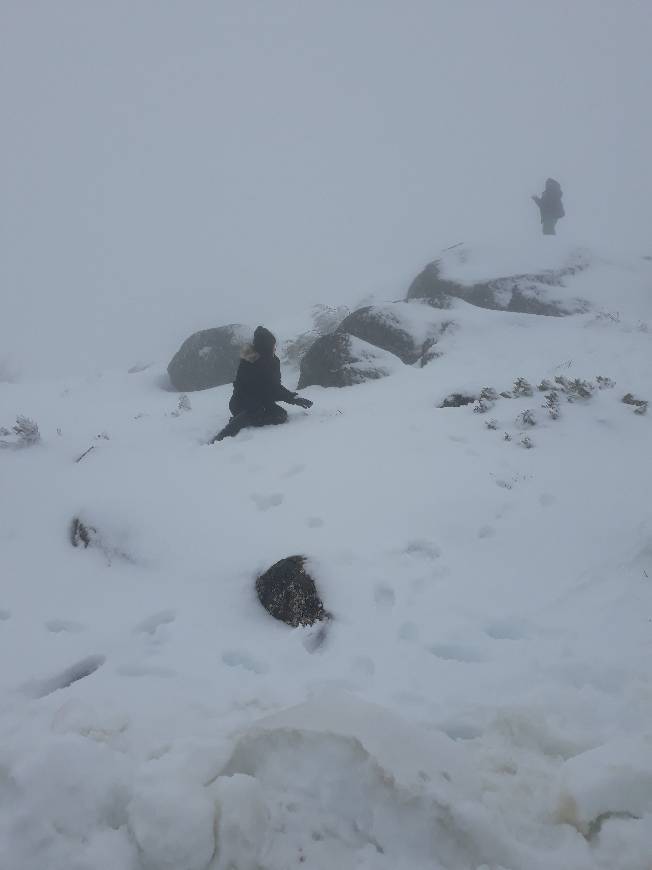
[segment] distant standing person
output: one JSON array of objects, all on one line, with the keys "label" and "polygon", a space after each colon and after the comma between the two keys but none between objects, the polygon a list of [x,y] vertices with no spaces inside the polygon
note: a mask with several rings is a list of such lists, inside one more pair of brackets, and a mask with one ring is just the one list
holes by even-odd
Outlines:
[{"label": "distant standing person", "polygon": [[544,235],[555,235],[555,229],[557,221],[565,216],[562,200],[562,190],[559,182],[549,177],[546,181],[545,188],[541,196],[532,196],[540,211],[542,230]]},{"label": "distant standing person", "polygon": [[229,422],[215,437],[211,443],[235,436],[244,428],[280,424],[285,423],[288,418],[287,412],[276,403],[280,401],[307,409],[312,406],[312,402],[285,388],[281,382],[280,360],[276,355],[276,337],[261,325],[254,331],[253,342],[242,349],[240,362],[235,381],[233,394],[229,406],[232,416]]}]

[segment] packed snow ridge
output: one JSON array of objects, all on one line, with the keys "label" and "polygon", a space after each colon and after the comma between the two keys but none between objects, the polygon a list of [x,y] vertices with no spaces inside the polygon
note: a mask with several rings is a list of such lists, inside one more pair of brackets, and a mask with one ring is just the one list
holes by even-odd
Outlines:
[{"label": "packed snow ridge", "polygon": [[[166,371],[168,361],[64,381],[0,383],[1,572],[0,865],[4,870],[358,870],[594,870],[649,870],[652,865],[652,413],[652,261],[571,249],[554,238],[515,252],[456,246],[393,296],[267,324],[282,340],[284,382],[315,402],[310,412],[291,408],[289,424],[249,431],[210,447],[208,441],[226,423],[230,385],[174,393]],[[281,559],[307,566],[320,596],[315,624],[290,626],[266,612],[256,595],[256,580]],[[206,330],[227,326],[225,366],[246,332],[238,325],[208,323]],[[196,340],[178,362],[208,361],[211,345]]]}]

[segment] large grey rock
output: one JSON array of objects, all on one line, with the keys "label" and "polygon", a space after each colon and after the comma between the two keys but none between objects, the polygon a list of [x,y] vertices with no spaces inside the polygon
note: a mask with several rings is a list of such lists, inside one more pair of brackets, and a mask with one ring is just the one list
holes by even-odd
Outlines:
[{"label": "large grey rock", "polygon": [[172,384],[177,390],[185,392],[208,389],[230,383],[234,380],[238,365],[242,345],[251,340],[253,330],[240,324],[233,324],[225,326],[198,331],[184,341],[168,366],[168,373]]},{"label": "large grey rock", "polygon": [[301,363],[298,389],[313,385],[328,387],[344,387],[387,376],[402,364],[393,354],[378,348],[344,332],[338,332],[318,338],[303,356]]},{"label": "large grey rock", "polygon": [[256,579],[256,592],[261,603],[272,616],[292,627],[311,625],[328,617],[312,577],[306,572],[306,557],[297,555],[285,558],[276,563]]},{"label": "large grey rock", "polygon": [[438,337],[450,323],[433,318],[433,312],[429,307],[399,302],[380,306],[369,306],[358,309],[345,318],[338,328],[338,332],[348,333],[366,342],[393,354],[409,365],[418,361],[435,343]]},{"label": "large grey rock", "polygon": [[311,315],[313,324],[312,328],[284,342],[281,347],[281,355],[285,362],[292,364],[298,364],[307,351],[319,337],[334,332],[342,321],[351,311],[345,306],[328,306],[321,304],[313,305]]},{"label": "large grey rock", "polygon": [[442,308],[450,307],[451,299],[457,298],[482,308],[552,316],[561,316],[586,311],[589,305],[585,300],[574,298],[560,298],[555,294],[551,294],[551,288],[564,288],[566,279],[583,270],[586,266],[583,261],[560,268],[497,278],[482,282],[464,284],[443,276],[441,260],[437,260],[427,265],[413,281],[407,293],[407,300],[426,299],[432,305]]}]

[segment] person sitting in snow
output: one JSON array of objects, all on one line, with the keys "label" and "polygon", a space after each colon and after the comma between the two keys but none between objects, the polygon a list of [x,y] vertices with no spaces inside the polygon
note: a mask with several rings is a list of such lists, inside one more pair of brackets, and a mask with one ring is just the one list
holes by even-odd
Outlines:
[{"label": "person sitting in snow", "polygon": [[280,401],[307,409],[312,406],[312,402],[285,388],[281,382],[280,360],[276,355],[276,338],[271,332],[262,326],[258,326],[254,332],[253,343],[243,346],[239,365],[229,406],[232,416],[229,422],[215,437],[211,443],[236,435],[245,427],[270,425],[286,423],[288,417],[287,412],[275,402]]},{"label": "person sitting in snow", "polygon": [[562,190],[559,182],[549,177],[546,181],[545,189],[540,197],[535,195],[532,198],[538,206],[540,211],[542,229],[544,235],[554,235],[557,221],[565,216],[565,213],[562,202]]}]

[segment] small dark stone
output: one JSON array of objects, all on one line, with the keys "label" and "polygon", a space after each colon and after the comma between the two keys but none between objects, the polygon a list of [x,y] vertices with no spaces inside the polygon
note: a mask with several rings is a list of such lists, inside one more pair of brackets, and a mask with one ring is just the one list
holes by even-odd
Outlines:
[{"label": "small dark stone", "polygon": [[311,625],[328,617],[318,593],[313,579],[305,570],[306,558],[302,556],[291,556],[277,562],[256,580],[256,592],[263,607],[275,618],[292,627]]}]

